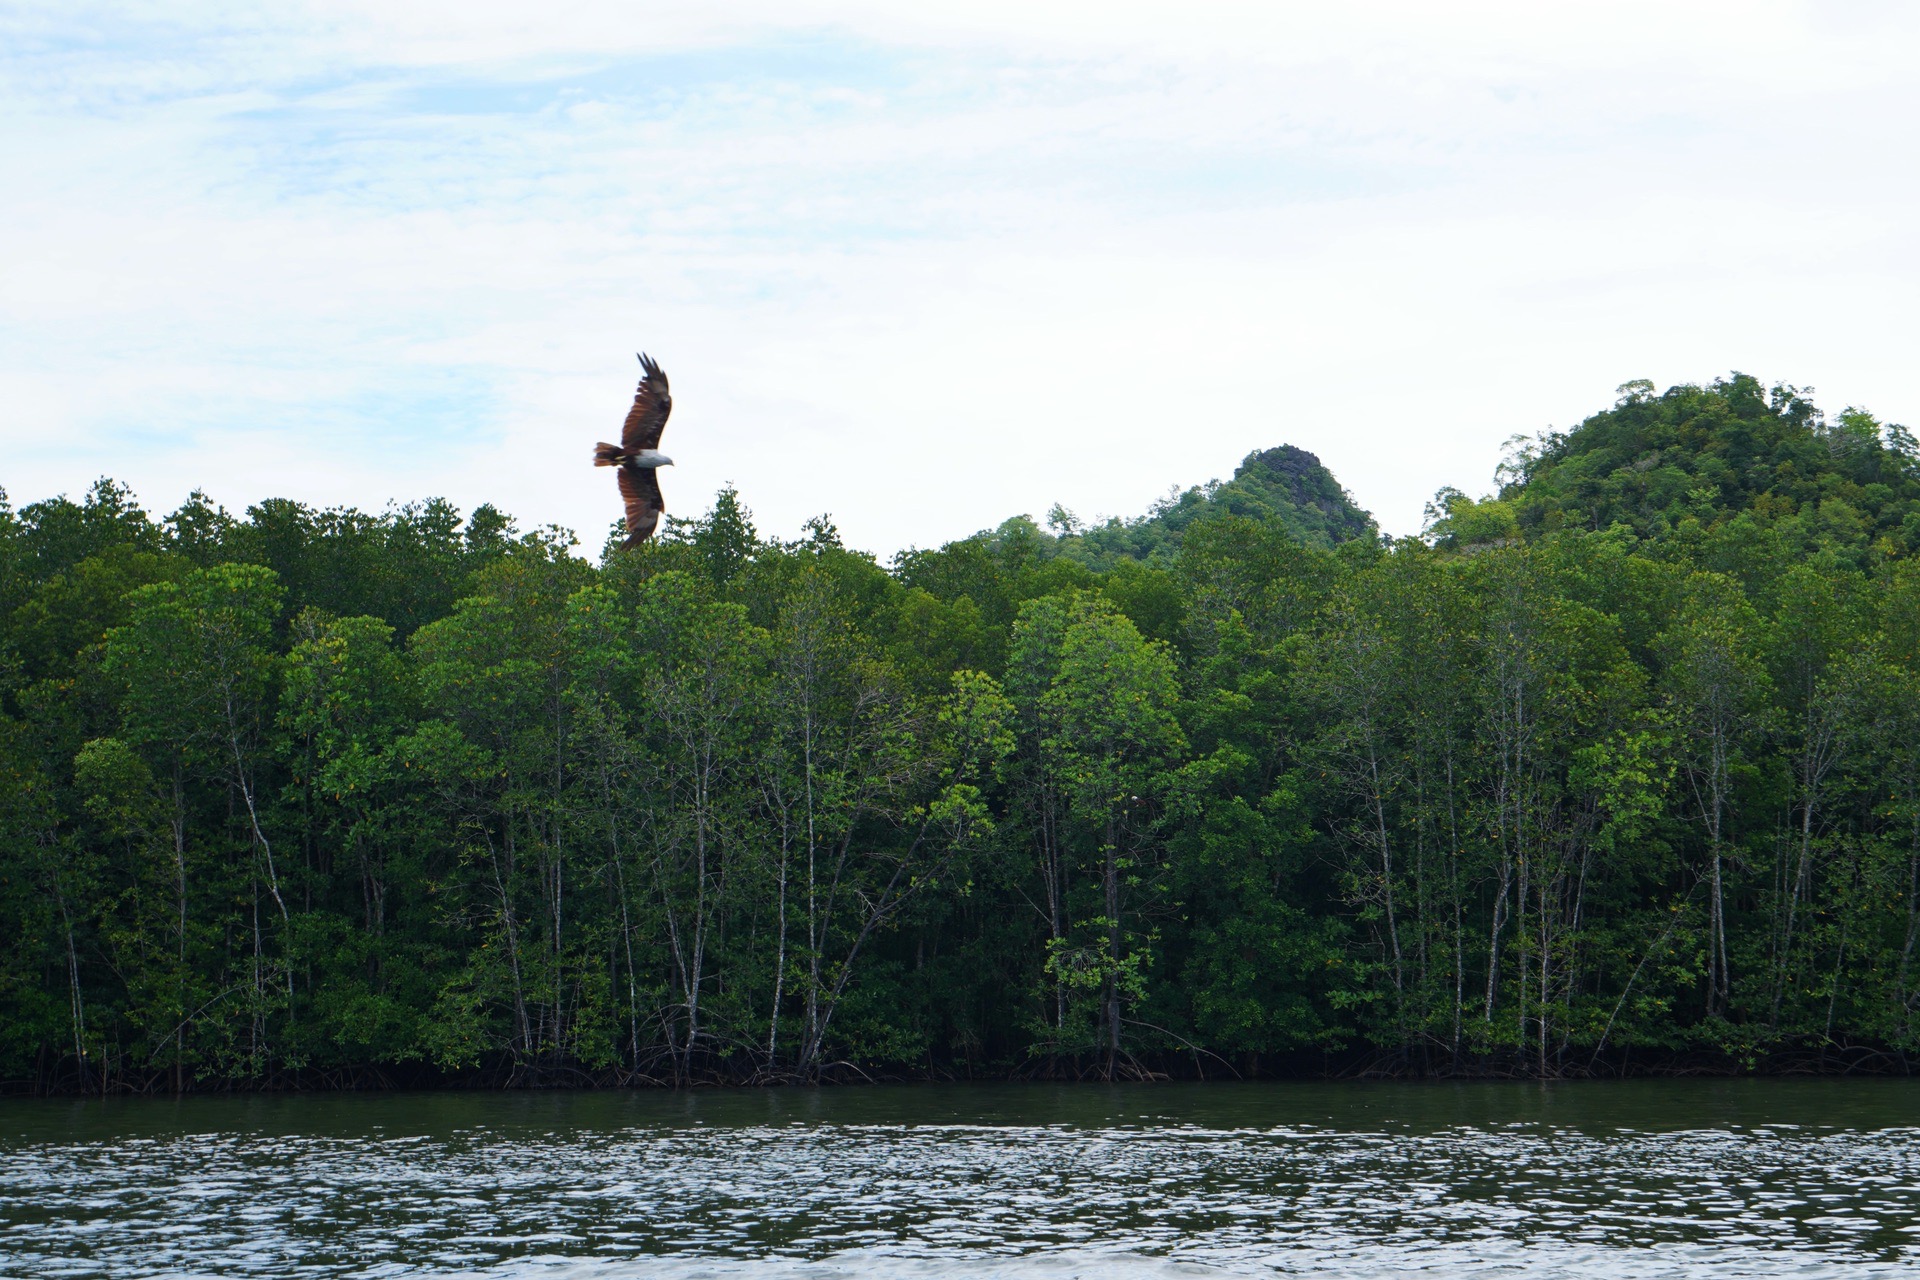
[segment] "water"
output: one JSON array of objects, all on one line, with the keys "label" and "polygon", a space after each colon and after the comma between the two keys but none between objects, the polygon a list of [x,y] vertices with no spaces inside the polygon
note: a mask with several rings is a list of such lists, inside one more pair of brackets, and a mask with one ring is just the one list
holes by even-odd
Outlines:
[{"label": "water", "polygon": [[13,1276],[615,1277],[1025,1277],[1034,1280],[1230,1275],[1826,1276],[1912,1273],[1920,1244],[1920,1081],[1830,1081],[1425,1085],[914,1086],[678,1094],[362,1095],[0,1104],[0,1275]]}]

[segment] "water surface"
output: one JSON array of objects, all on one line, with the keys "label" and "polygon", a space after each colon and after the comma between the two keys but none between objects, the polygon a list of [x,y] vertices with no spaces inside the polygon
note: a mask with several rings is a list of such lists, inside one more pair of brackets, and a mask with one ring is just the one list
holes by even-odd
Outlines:
[{"label": "water surface", "polygon": [[618,1277],[1012,1276],[1036,1278],[1241,1275],[1828,1276],[1912,1273],[1920,1245],[1920,1081],[1775,1080],[1534,1084],[1230,1084],[1121,1086],[896,1086],[758,1092],[342,1095],[0,1103],[0,1275],[11,1276]]}]

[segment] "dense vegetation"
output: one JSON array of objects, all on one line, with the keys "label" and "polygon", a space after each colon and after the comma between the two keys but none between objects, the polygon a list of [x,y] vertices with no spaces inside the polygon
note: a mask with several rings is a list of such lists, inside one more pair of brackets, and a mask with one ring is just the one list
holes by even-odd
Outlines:
[{"label": "dense vegetation", "polygon": [[1920,462],[1910,435],[1853,410],[1826,421],[1800,393],[1739,376],[1705,387],[1628,384],[1618,404],[1571,431],[1518,443],[1493,496],[1438,495],[1426,538],[1384,543],[1308,454],[1254,454],[1234,481],[1168,500],[1150,519],[1084,530],[1064,511],[877,565],[819,520],[794,544],[758,538],[734,494],[641,552],[576,559],[564,536],[433,503],[374,516],[266,502],[236,520],[201,498],[155,522],[118,486],[0,511],[0,1072],[16,1084],[96,1090],[461,1079],[494,1083],[1355,1069],[1573,1074],[1650,1067],[1897,1066],[1919,1047]]},{"label": "dense vegetation", "polygon": [[[1107,569],[1123,558],[1168,565],[1176,556],[1185,531],[1196,522],[1230,514],[1277,527],[1302,542],[1325,549],[1355,538],[1374,538],[1379,534],[1370,515],[1356,505],[1315,455],[1290,445],[1249,453],[1230,480],[1170,492],[1148,515],[1127,522],[1115,517],[1090,528],[1058,504],[1048,514],[1048,524],[1058,537],[1053,549],[1092,568]],[[1025,517],[1016,517],[1009,525],[1027,524]]]}]

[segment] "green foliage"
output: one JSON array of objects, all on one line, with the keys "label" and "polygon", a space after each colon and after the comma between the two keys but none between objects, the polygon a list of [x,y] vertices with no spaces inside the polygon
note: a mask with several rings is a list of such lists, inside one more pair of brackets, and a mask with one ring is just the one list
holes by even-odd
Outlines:
[{"label": "green foliage", "polygon": [[1771,533],[1787,556],[1823,549],[1862,569],[1870,549],[1883,542],[1905,554],[1920,544],[1920,466],[1905,428],[1883,426],[1863,410],[1849,409],[1829,424],[1801,390],[1782,384],[1767,390],[1751,376],[1736,374],[1706,386],[1677,386],[1656,397],[1648,387],[1624,388],[1621,402],[1570,432],[1520,444],[1504,473],[1510,482],[1500,496],[1529,535],[1623,525],[1645,539],[1673,537],[1696,561],[1721,568],[1743,540]]},{"label": "green foliage", "polygon": [[1920,461],[1912,435],[1854,408],[1826,420],[1803,393],[1737,375],[1703,388],[1627,384],[1618,403],[1569,432],[1516,441],[1489,497],[1440,492],[1423,538],[1387,544],[1312,457],[1286,448],[1251,455],[1232,480],[1174,495],[1143,519],[1087,527],[1063,508],[879,566],[819,518],[790,544],[763,538],[737,493],[640,548],[577,559],[570,534],[432,502],[374,516],[267,501],[233,517],[200,495],[156,522],[117,484],[0,512],[0,929],[0,1081],[84,1091],[466,1079],[500,1084],[789,1080],[888,1074],[1206,1075],[1361,1062],[1396,1071],[1582,1074],[1639,1062],[1850,1066],[1920,1050]]},{"label": "green foliage", "polygon": [[1128,522],[1115,518],[1087,529],[1057,504],[1050,520],[1061,536],[1061,553],[1107,569],[1127,559],[1153,561],[1173,560],[1189,531],[1221,518],[1235,518],[1275,528],[1297,543],[1322,548],[1378,536],[1372,517],[1356,505],[1315,455],[1289,445],[1248,454],[1229,480],[1171,492],[1145,517]]}]

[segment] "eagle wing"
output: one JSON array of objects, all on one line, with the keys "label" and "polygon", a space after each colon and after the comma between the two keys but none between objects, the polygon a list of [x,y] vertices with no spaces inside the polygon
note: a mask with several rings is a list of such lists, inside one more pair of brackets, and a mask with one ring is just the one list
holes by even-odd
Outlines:
[{"label": "eagle wing", "polygon": [[623,545],[629,548],[636,547],[651,537],[664,510],[664,504],[655,469],[626,464],[617,468],[618,484],[625,503],[626,521],[629,536]]},{"label": "eagle wing", "polygon": [[668,379],[659,366],[644,353],[638,356],[645,374],[638,386],[634,402],[625,421],[622,436],[622,450],[628,453],[657,448],[671,409]]}]

